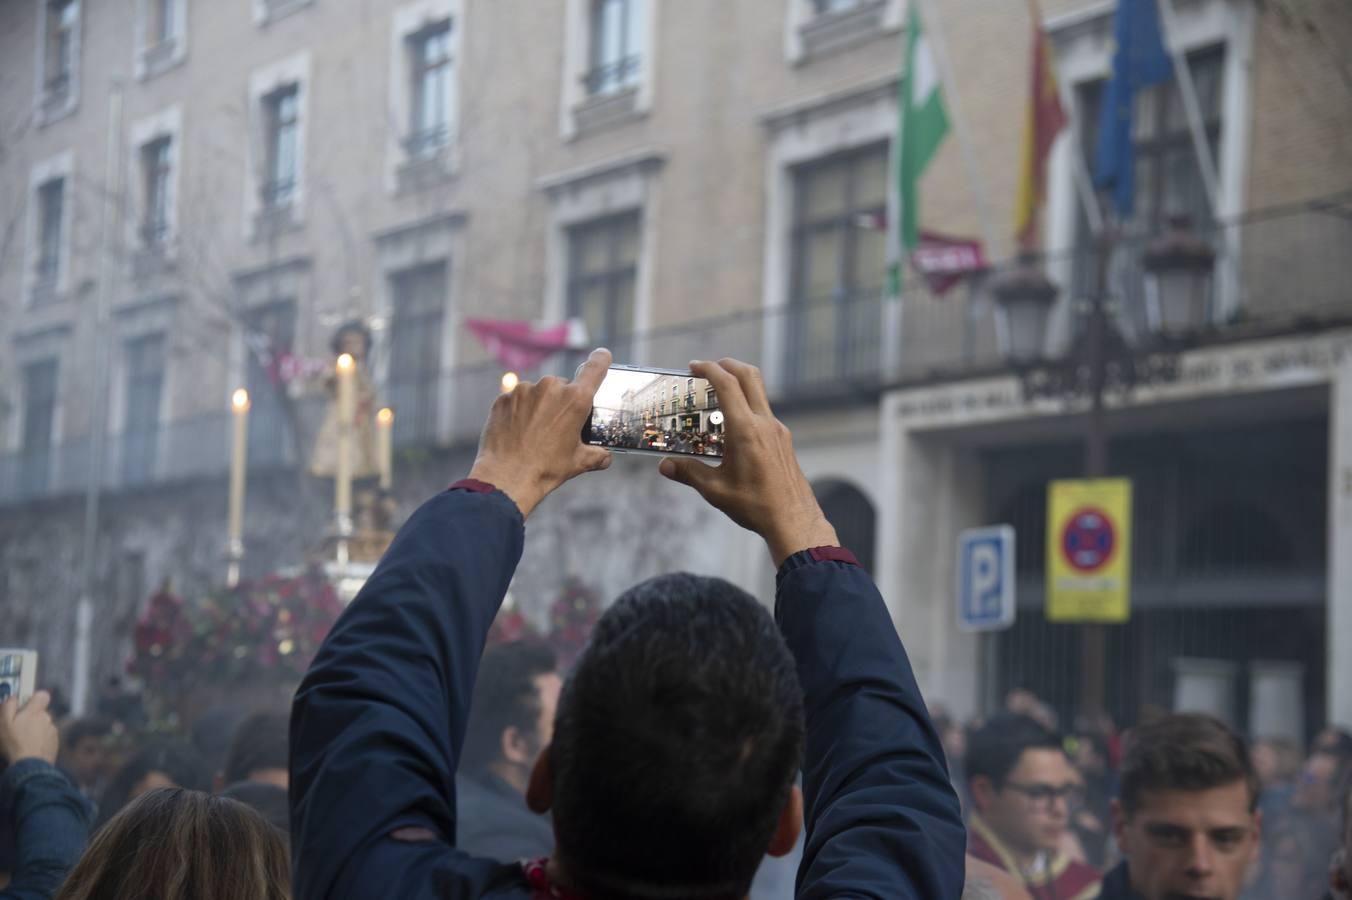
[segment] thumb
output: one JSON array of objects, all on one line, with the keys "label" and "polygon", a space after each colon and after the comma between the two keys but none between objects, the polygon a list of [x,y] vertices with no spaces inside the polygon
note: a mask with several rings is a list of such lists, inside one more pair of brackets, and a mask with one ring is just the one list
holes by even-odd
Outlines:
[{"label": "thumb", "polygon": [[28,712],[40,713],[48,709],[51,697],[47,691],[36,691],[24,706],[23,711]]},{"label": "thumb", "polygon": [[611,453],[603,447],[585,445],[580,447],[575,457],[576,465],[579,471],[586,472],[603,470],[609,467],[613,458]]},{"label": "thumb", "polygon": [[681,460],[666,458],[659,465],[659,472],[668,479],[690,486],[703,495],[708,487],[712,485],[712,480],[716,475],[717,470],[697,460]]}]

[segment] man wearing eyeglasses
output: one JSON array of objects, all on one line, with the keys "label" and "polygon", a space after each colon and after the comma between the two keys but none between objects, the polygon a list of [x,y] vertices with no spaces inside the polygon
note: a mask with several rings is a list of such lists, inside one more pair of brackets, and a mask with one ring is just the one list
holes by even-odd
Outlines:
[{"label": "man wearing eyeglasses", "polygon": [[974,811],[969,824],[969,854],[1002,869],[1023,882],[1035,900],[1090,900],[1100,893],[1100,872],[1087,864],[1070,859],[1062,849],[1072,813],[1080,801],[1081,784],[1056,734],[1026,715],[1005,713],[995,716],[970,737],[965,766]]}]

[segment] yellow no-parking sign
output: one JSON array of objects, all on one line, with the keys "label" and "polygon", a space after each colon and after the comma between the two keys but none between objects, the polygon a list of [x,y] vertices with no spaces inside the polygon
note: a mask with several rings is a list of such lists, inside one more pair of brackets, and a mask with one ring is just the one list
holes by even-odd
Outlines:
[{"label": "yellow no-parking sign", "polygon": [[1120,623],[1128,620],[1130,612],[1132,485],[1129,479],[1061,480],[1050,483],[1048,491],[1047,572],[1047,620],[1064,623],[1077,622]]}]

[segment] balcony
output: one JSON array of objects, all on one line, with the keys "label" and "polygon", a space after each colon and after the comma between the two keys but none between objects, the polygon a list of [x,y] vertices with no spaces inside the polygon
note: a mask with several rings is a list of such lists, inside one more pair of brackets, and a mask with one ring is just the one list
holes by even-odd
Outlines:
[{"label": "balcony", "polygon": [[[940,299],[912,280],[899,307],[880,294],[827,298],[767,309],[752,309],[637,334],[611,345],[633,348],[618,360],[680,369],[691,359],[734,356],[760,365],[778,408],[806,408],[875,403],[884,388],[1012,371],[998,351],[992,314],[984,302],[971,308],[962,288]],[[1210,236],[1218,247],[1216,292],[1233,292],[1220,307],[1231,311],[1189,339],[1195,346],[1318,331],[1352,323],[1352,205],[1328,203],[1251,216],[1243,223],[1215,230]],[[396,409],[394,444],[399,447],[470,447],[478,439],[487,410],[500,390],[501,366],[488,363],[454,369],[409,373],[379,389],[380,402]],[[164,424],[153,436],[111,437],[103,467],[103,488],[113,491],[225,476],[228,466],[230,415],[225,412]],[[47,450],[0,454],[0,505],[78,494],[89,478],[89,442],[80,436]],[[295,466],[309,447],[298,448],[284,410],[258,396],[250,420],[250,470]],[[298,401],[305,441],[317,435],[327,399],[317,393]],[[1119,282],[1129,294],[1139,282],[1139,244],[1131,241],[1122,249]],[[680,395],[686,410],[710,408],[706,395]],[[1049,270],[1069,270],[1072,253],[1048,258]],[[558,362],[548,371],[570,374],[572,366]],[[1125,311],[1140,297],[1125,296],[1117,305]],[[531,380],[544,372],[520,372]]]},{"label": "balcony", "polygon": [[813,17],[800,28],[804,57],[810,58],[846,48],[882,34],[887,4],[887,0],[813,0]]}]

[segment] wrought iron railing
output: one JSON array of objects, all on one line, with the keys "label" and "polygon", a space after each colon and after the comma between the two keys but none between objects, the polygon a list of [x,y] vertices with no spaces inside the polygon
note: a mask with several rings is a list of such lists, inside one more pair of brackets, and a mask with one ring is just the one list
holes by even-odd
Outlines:
[{"label": "wrought iron railing", "polygon": [[600,64],[588,71],[583,78],[587,93],[594,96],[615,92],[634,85],[639,74],[641,58],[635,54],[618,60]]},{"label": "wrought iron railing", "polygon": [[405,149],[410,159],[418,160],[427,159],[433,157],[449,143],[449,130],[444,123],[409,135],[405,140]]},{"label": "wrought iron railing", "polygon": [[[692,359],[734,356],[761,366],[776,405],[874,401],[889,386],[1010,370],[999,352],[990,302],[961,288],[941,298],[917,279],[909,279],[898,302],[886,297],[883,288],[753,309],[660,327],[609,342],[618,361],[681,369]],[[1216,290],[1233,292],[1218,308],[1227,310],[1197,342],[1297,332],[1352,323],[1352,203],[1325,203],[1252,216],[1210,234],[1218,249]],[[402,375],[379,387],[381,402],[395,409],[395,444],[401,448],[469,445],[478,438],[486,412],[501,388],[502,366],[492,362]],[[224,475],[228,465],[229,412],[165,424],[151,437],[109,440],[103,472],[104,486],[110,489]],[[88,441],[74,436],[49,449],[0,454],[0,505],[85,490],[89,473]],[[250,468],[297,465],[318,432],[327,398],[319,393],[301,399],[296,415],[256,397],[250,424]],[[581,357],[562,353],[541,370],[516,373],[525,380],[546,372],[569,375]],[[151,462],[125,462],[120,456],[153,442]],[[1050,254],[1047,268],[1065,267],[1070,254]],[[1074,307],[1078,298],[1064,290],[1062,301]]]}]

